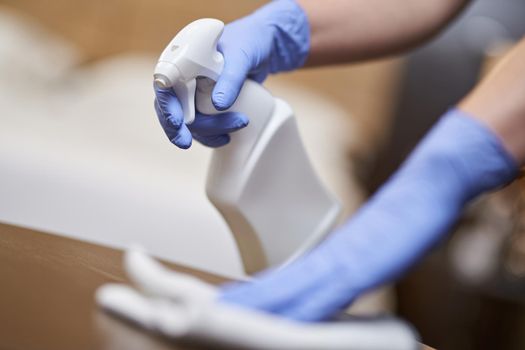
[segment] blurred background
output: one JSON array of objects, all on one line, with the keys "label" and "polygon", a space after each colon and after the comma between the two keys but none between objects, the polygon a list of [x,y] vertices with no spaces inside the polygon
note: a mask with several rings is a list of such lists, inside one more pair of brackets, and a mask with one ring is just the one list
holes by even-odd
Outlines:
[{"label": "blurred background", "polygon": [[[249,13],[265,1],[82,0],[0,0],[0,221],[121,248],[137,241],[158,257],[228,276],[244,277],[236,246],[226,225],[205,197],[204,184],[210,150],[196,144],[190,151],[182,151],[171,145],[158,124],[153,110],[152,73],[158,55],[177,31],[195,18],[214,17],[227,22]],[[323,179],[344,203],[343,219],[357,209],[391,174],[438,117],[461,98],[525,31],[525,0],[478,0],[438,38],[406,56],[361,64],[306,70],[269,78],[267,85],[273,93],[289,102],[295,110],[307,150]],[[440,349],[525,349],[525,184],[520,181],[505,189],[480,199],[469,208],[453,234],[397,285],[382,289],[358,301],[352,309],[354,313],[396,312],[416,326],[425,343]]]}]

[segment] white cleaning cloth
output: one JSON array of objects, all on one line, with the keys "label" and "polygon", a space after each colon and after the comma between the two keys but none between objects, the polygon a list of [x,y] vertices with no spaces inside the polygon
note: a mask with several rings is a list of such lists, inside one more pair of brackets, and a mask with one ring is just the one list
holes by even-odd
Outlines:
[{"label": "white cleaning cloth", "polygon": [[326,349],[369,350],[413,350],[419,347],[412,329],[401,322],[389,318],[365,319],[361,318],[329,323],[301,323],[288,320],[272,315],[217,302],[218,289],[196,278],[167,269],[139,250],[131,250],[125,254],[125,268],[136,288],[121,284],[107,284],[97,289],[96,298],[99,305],[108,311],[130,320],[149,330],[160,333],[168,337],[220,348],[285,350],[289,349],[314,350]]}]

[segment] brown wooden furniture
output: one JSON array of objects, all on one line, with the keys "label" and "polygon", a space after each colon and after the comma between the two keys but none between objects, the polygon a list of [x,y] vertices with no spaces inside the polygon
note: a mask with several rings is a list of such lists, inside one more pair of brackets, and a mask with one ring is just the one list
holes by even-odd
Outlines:
[{"label": "brown wooden furniture", "polygon": [[[73,350],[94,349],[123,350],[146,349],[152,350],[185,349],[156,336],[150,335],[132,326],[116,320],[97,308],[93,298],[95,289],[102,284],[111,281],[125,282],[126,278],[121,266],[121,252],[116,250],[67,238],[12,226],[0,224],[0,349],[19,350]],[[205,273],[171,264],[174,269],[192,274],[211,283],[222,283],[225,279]]]},{"label": "brown wooden furniture", "polygon": [[[117,250],[63,237],[0,223],[0,349],[17,350],[81,350],[85,349],[114,350],[167,350],[186,349],[187,347],[175,344],[163,338],[144,332],[133,326],[115,319],[98,309],[94,302],[94,292],[97,287],[107,282],[126,282],[126,278],[121,266],[122,253]],[[225,282],[224,278],[174,264],[167,264],[173,269],[193,275],[214,284]]]}]

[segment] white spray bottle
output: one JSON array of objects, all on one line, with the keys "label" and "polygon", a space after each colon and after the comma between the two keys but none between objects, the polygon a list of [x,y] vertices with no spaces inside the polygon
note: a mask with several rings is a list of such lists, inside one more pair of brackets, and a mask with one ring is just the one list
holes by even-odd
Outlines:
[{"label": "white spray bottle", "polygon": [[[286,102],[273,96],[258,83],[247,79],[233,107],[227,110],[243,113],[251,120],[246,128],[232,134],[230,143],[213,151],[206,187],[207,196],[224,218],[235,237],[246,272],[252,273],[262,269],[289,261],[313,247],[332,227],[340,211],[340,204],[332,194],[324,187],[312,166],[303,146],[292,110]],[[185,123],[190,124],[195,118],[195,105],[201,113],[212,115],[222,113],[215,109],[211,101],[212,89],[223,68],[223,56],[217,49],[217,42],[225,26],[221,21],[213,19],[200,19],[189,24],[179,32],[162,53],[155,69],[154,78],[156,84],[163,88],[173,88],[182,105]]]}]

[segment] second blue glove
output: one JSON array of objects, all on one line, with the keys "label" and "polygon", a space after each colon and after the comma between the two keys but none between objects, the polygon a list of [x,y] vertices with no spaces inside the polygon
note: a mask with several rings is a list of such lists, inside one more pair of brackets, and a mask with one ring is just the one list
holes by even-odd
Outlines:
[{"label": "second blue glove", "polygon": [[514,159],[509,155],[493,132],[460,110],[451,110],[424,139],[396,174],[345,224],[340,227],[314,250],[281,269],[265,272],[246,283],[229,286],[222,291],[221,301],[268,312],[292,319],[303,321],[316,321],[328,318],[344,308],[362,293],[394,279],[405,271],[444,236],[455,221],[468,201],[485,192],[500,187],[516,177],[518,168]]}]

